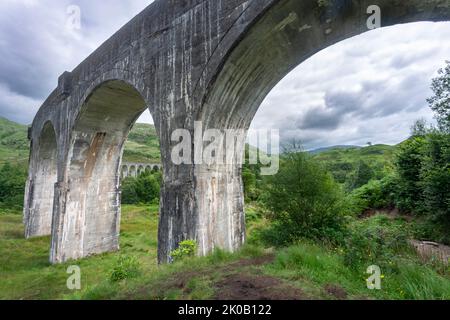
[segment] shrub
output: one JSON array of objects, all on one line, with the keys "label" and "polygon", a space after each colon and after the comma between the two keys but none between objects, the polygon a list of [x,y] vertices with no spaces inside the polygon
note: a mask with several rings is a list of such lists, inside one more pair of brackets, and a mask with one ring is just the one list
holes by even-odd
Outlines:
[{"label": "shrub", "polygon": [[340,241],[345,233],[345,225],[344,212],[345,204],[342,190],[328,173],[305,153],[288,153],[282,160],[278,175],[267,178],[267,187],[263,200],[268,208],[273,214],[269,217],[273,222],[271,227],[263,233],[263,238],[275,245],[287,245],[303,238],[322,240]]},{"label": "shrub", "polygon": [[374,264],[386,269],[391,269],[396,267],[393,262],[397,256],[405,251],[409,246],[407,241],[408,237],[408,231],[404,223],[397,221],[392,221],[389,217],[382,215],[378,215],[361,221],[356,221],[352,224],[351,231],[345,243],[344,250],[344,258],[345,264],[355,269],[362,266],[366,267]]},{"label": "shrub", "polygon": [[25,185],[27,177],[26,173],[26,169],[20,166],[13,166],[7,163],[0,170],[0,203],[7,207],[11,209],[20,209],[23,205]]},{"label": "shrub", "polygon": [[127,256],[120,256],[115,265],[110,273],[110,277],[109,278],[111,282],[118,282],[127,279],[134,278],[140,275],[141,271],[140,270],[140,264],[135,257]]},{"label": "shrub", "polygon": [[347,189],[349,190],[353,190],[362,186],[366,184],[374,177],[375,173],[373,169],[365,162],[361,160],[360,160],[357,166],[355,171],[352,174],[348,182],[347,183]]},{"label": "shrub", "polygon": [[148,172],[145,172],[138,177],[136,183],[136,193],[140,202],[147,203],[154,203],[159,201],[160,193],[160,183],[155,175]]},{"label": "shrub", "polygon": [[254,201],[258,199],[259,195],[259,190],[257,187],[257,177],[255,173],[253,172],[248,168],[244,168],[242,172],[242,178],[243,182],[245,199],[248,201]]},{"label": "shrub", "polygon": [[424,149],[426,142],[425,138],[421,136],[417,136],[410,139],[405,142],[399,147],[399,151],[396,156],[396,161],[395,161],[397,172],[399,177],[397,205],[402,211],[417,212],[420,208],[422,190],[420,184],[420,179],[422,164]]},{"label": "shrub", "polygon": [[122,203],[125,204],[135,204],[139,203],[139,198],[136,191],[136,179],[131,177],[128,177],[122,180]]},{"label": "shrub", "polygon": [[149,172],[142,173],[138,178],[128,177],[122,180],[122,204],[137,204],[142,203],[149,204],[158,203],[160,197],[161,173],[158,171],[153,173]]},{"label": "shrub", "polygon": [[351,207],[351,212],[358,215],[369,209],[382,209],[392,207],[395,201],[396,195],[397,177],[391,175],[379,180],[372,180],[367,184],[353,191],[349,196],[349,200]]},{"label": "shrub", "polygon": [[433,236],[435,241],[443,240],[448,243],[449,239],[448,232],[446,232],[450,227],[450,135],[445,133],[434,130],[429,130],[426,135],[420,136],[415,136],[403,143],[397,156],[396,165],[399,178],[395,200],[396,205],[402,210],[411,212],[421,216],[426,220],[428,227],[434,224],[435,231],[440,229],[444,230],[439,236],[437,232],[424,232],[429,236]]},{"label": "shrub", "polygon": [[424,203],[422,205],[424,211],[434,220],[439,224],[445,225],[450,230],[450,134],[445,134],[433,132],[427,136],[427,142],[424,148],[425,154],[422,165],[420,177]]},{"label": "shrub", "polygon": [[195,240],[187,240],[180,242],[179,246],[176,250],[172,251],[170,255],[172,259],[172,261],[178,261],[183,259],[187,257],[191,257],[196,255],[197,249],[197,244]]}]

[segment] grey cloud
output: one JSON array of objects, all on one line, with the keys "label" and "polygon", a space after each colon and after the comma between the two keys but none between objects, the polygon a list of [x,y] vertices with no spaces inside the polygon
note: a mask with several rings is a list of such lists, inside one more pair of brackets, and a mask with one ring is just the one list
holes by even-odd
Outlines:
[{"label": "grey cloud", "polygon": [[309,110],[297,124],[297,128],[306,130],[310,129],[315,130],[322,130],[324,129],[329,130],[333,130],[339,127],[343,118],[343,114],[334,111],[328,110],[323,110],[320,108],[314,108]]},{"label": "grey cloud", "polygon": [[[98,1],[76,0],[42,0],[38,1],[22,0],[0,2],[0,70],[0,85],[8,98],[0,97],[0,115],[25,123],[31,122],[38,106],[56,86],[58,76],[66,70],[71,70],[112,34],[135,15],[153,1],[146,0],[132,0],[124,2],[120,0]],[[80,5],[82,22],[81,29],[75,31],[66,29],[67,9],[69,5]],[[12,97],[16,100],[11,101]]]},{"label": "grey cloud", "polygon": [[258,128],[280,128],[283,139],[296,138],[302,140],[306,148],[313,148],[337,144],[357,144],[364,145],[368,140],[377,143],[397,143],[407,138],[412,124],[416,119],[423,117],[431,121],[433,116],[425,101],[431,94],[430,88],[431,79],[449,57],[450,47],[448,36],[450,32],[450,23],[415,23],[376,30],[339,43],[320,52],[306,61],[284,78],[267,97],[255,118],[252,126]]}]

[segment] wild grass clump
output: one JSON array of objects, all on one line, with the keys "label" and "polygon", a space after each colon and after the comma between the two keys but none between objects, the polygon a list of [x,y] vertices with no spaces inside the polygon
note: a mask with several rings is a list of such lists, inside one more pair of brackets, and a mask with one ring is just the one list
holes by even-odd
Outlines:
[{"label": "wild grass clump", "polygon": [[127,279],[136,278],[141,274],[140,265],[139,261],[135,257],[129,256],[120,256],[117,260],[115,265],[111,271],[109,278],[111,282],[118,282]]},{"label": "wild grass clump", "polygon": [[344,244],[344,261],[346,265],[354,269],[375,264],[381,267],[391,269],[395,267],[395,260],[407,253],[412,253],[408,244],[409,231],[406,223],[401,220],[394,220],[384,215],[377,215],[367,219],[354,221],[351,225],[349,235]]}]

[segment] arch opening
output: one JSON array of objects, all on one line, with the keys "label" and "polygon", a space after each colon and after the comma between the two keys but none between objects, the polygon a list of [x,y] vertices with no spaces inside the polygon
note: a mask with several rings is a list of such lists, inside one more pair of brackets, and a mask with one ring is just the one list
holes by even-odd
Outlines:
[{"label": "arch opening", "polygon": [[25,234],[26,238],[42,236],[47,236],[51,234],[55,184],[57,181],[58,170],[57,169],[57,139],[54,127],[51,122],[46,122],[43,127],[36,146],[37,150],[37,158],[33,161],[37,164],[31,173],[30,171],[29,185],[29,203],[25,207],[27,211],[25,215]]},{"label": "arch opening", "polygon": [[135,166],[134,165],[130,167],[129,172],[129,176],[132,177],[137,177],[137,171]]},{"label": "arch opening", "polygon": [[[318,1],[304,1],[287,0],[277,2],[252,24],[223,62],[220,70],[212,77],[213,81],[204,98],[201,111],[196,118],[202,122],[204,130],[213,129],[217,130],[236,129],[248,130],[260,105],[268,94],[287,74],[304,61],[318,52],[338,42],[368,31],[366,14],[369,4],[364,1],[331,1],[326,7],[321,7]],[[242,188],[241,163],[237,161],[225,167],[206,168],[202,166],[196,166],[196,178],[198,182],[197,194],[199,206],[199,226],[212,236],[207,236],[200,234],[199,238],[206,244],[202,249],[204,253],[211,251],[215,246],[236,249],[244,240],[244,197]],[[428,21],[446,21],[450,19],[450,6],[443,6],[437,10],[434,4],[425,4],[421,1],[411,1],[393,4],[382,0],[369,3],[381,6],[382,16],[381,26],[390,26],[409,22]],[[234,148],[234,159],[241,159],[244,148]],[[227,221],[226,225],[212,224],[210,221]],[[238,143],[242,146],[246,143],[243,136]],[[208,194],[207,200],[201,198]]]},{"label": "arch opening", "polygon": [[[142,113],[147,109],[145,101],[137,90],[132,86],[122,81],[115,80],[106,82],[96,88],[86,101],[74,126],[72,136],[67,170],[68,186],[66,218],[60,222],[64,234],[62,238],[64,242],[52,246],[54,251],[52,255],[54,262],[59,262],[105,252],[115,251],[119,249],[119,244],[121,205],[120,181],[123,173],[122,160],[124,146],[131,128]],[[131,167],[127,175],[132,173]],[[60,250],[60,246],[64,246],[64,250]]]},{"label": "arch opening", "polygon": [[125,165],[122,166],[121,175],[121,179],[123,179],[127,177],[128,175],[128,167]]},{"label": "arch opening", "polygon": [[199,118],[202,119],[206,128],[229,128],[248,129],[260,105],[273,88],[287,75],[303,62],[317,53],[337,43],[355,36],[371,31],[367,25],[368,18],[367,9],[370,5],[378,5],[381,9],[381,28],[413,22],[431,22],[450,21],[450,5],[443,5],[436,9],[436,4],[423,4],[423,1],[411,1],[394,5],[388,1],[379,0],[370,2],[362,1],[357,3],[350,1],[332,1],[322,8],[317,1],[306,1],[284,0],[276,3],[249,28],[243,38],[232,51],[227,58],[207,95]]}]

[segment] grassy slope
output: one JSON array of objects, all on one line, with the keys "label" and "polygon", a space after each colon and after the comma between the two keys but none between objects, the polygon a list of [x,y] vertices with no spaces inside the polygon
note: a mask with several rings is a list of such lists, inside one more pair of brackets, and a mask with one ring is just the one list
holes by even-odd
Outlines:
[{"label": "grassy slope", "polygon": [[29,143],[27,137],[27,126],[18,124],[1,117],[0,118],[0,166],[7,162],[14,164],[26,164],[28,160],[29,147]]},{"label": "grassy slope", "polygon": [[135,124],[135,125],[130,133],[127,141],[125,146],[124,157],[124,161],[129,162],[156,163],[160,163],[160,156],[159,141],[157,136],[155,127],[153,125],[145,124]]},{"label": "grassy slope", "polygon": [[104,280],[120,254],[136,256],[145,271],[144,275],[148,275],[155,271],[156,266],[157,230],[157,207],[141,207],[125,206],[124,210],[121,232],[121,253],[112,253],[93,257],[77,262],[54,266],[49,265],[48,259],[50,244],[50,237],[45,237],[25,240],[23,236],[22,215],[0,215],[0,299],[61,299],[72,292],[66,288],[67,276],[66,272],[68,265],[75,264],[81,267],[83,290],[88,290]]},{"label": "grassy slope", "polygon": [[342,182],[348,174],[356,168],[359,161],[361,160],[365,162],[378,172],[385,171],[391,171],[393,167],[393,160],[395,152],[397,148],[396,146],[380,145],[371,146],[362,148],[340,148],[330,149],[320,153],[313,155],[313,158],[323,163],[330,172],[332,172],[337,181]]},{"label": "grassy slope", "polygon": [[[241,294],[250,288],[257,288],[247,292],[247,298],[269,298],[334,299],[341,298],[356,299],[360,298],[379,299],[450,298],[450,279],[448,275],[440,276],[431,269],[420,264],[413,258],[407,259],[399,273],[386,273],[382,291],[369,291],[365,285],[365,270],[350,271],[344,264],[341,253],[337,249],[306,243],[302,243],[282,250],[264,249],[251,235],[249,243],[241,252],[234,254],[217,252],[209,257],[188,259],[169,266],[157,266],[156,261],[157,237],[157,207],[124,206],[121,233],[121,251],[88,258],[75,262],[54,266],[48,264],[49,237],[26,240],[22,238],[23,229],[20,215],[0,214],[0,299],[208,299],[216,297],[242,298]],[[109,273],[120,255],[136,257],[141,265],[141,276],[112,284],[108,279]],[[74,264],[80,266],[82,274],[82,291],[72,292],[66,288],[67,267]],[[262,219],[254,219],[249,224],[250,231],[265,223]],[[248,215],[254,217],[254,211]]]},{"label": "grassy slope", "polygon": [[[0,166],[7,162],[15,164],[27,165],[29,154],[29,142],[27,138],[27,126],[16,123],[0,117]],[[135,124],[130,134],[125,146],[124,157],[124,162],[160,163],[160,158],[159,142],[154,125],[144,124]]]}]

